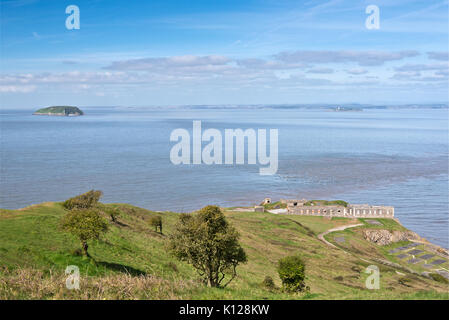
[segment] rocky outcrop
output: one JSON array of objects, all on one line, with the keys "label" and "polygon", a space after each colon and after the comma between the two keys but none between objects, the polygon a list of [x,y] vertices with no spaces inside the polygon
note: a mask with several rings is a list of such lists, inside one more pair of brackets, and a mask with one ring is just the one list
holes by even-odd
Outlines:
[{"label": "rocky outcrop", "polygon": [[445,256],[449,256],[449,250],[442,248],[438,247],[437,249],[436,247],[436,251],[441,254]]},{"label": "rocky outcrop", "polygon": [[417,234],[411,231],[398,231],[396,230],[392,232],[388,230],[382,229],[367,229],[362,231],[364,239],[379,245],[386,245],[390,244],[394,242],[412,240],[422,240]]}]

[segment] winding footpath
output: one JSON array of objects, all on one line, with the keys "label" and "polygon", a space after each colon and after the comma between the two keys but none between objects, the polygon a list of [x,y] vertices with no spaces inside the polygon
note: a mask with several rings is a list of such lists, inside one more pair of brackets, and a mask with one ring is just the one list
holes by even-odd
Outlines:
[{"label": "winding footpath", "polygon": [[346,229],[356,227],[361,226],[364,224],[362,223],[358,224],[356,224],[340,226],[338,227],[332,228],[322,233],[317,236],[318,238],[319,239],[328,245],[335,248],[339,248],[333,244],[327,241],[324,237],[326,235],[332,232],[338,231],[342,231]]}]

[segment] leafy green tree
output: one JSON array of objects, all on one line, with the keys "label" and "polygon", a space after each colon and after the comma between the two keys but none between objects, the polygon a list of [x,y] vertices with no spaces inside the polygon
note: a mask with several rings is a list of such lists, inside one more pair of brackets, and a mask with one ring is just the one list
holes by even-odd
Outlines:
[{"label": "leafy green tree", "polygon": [[279,260],[278,269],[279,276],[282,282],[284,290],[291,292],[298,292],[302,291],[306,289],[305,282],[305,264],[299,256],[289,256]]},{"label": "leafy green tree", "polygon": [[69,209],[67,210],[80,209],[89,209],[95,207],[98,203],[103,194],[102,191],[98,190],[91,190],[85,193],[74,197],[67,200],[63,203],[64,208]]},{"label": "leafy green tree", "polygon": [[82,210],[72,210],[62,217],[60,224],[61,228],[65,231],[70,233],[75,236],[80,240],[84,254],[88,257],[90,257],[88,250],[88,240],[94,240],[99,239],[100,235],[104,233],[108,230],[108,224],[106,220],[100,216],[97,210],[91,209],[86,209]]},{"label": "leafy green tree", "polygon": [[[225,287],[237,276],[236,269],[239,263],[245,263],[247,260],[246,254],[238,242],[239,236],[238,232],[233,227],[229,225],[219,207],[215,206],[206,206],[195,215],[184,214],[180,216],[179,220],[175,227],[174,233],[170,236],[169,247],[170,251],[179,259],[190,263],[209,286],[213,287]],[[222,283],[226,275],[230,275],[229,280],[222,286]]]},{"label": "leafy green tree", "polygon": [[162,218],[159,216],[153,216],[149,218],[149,223],[153,228],[154,226],[156,233],[158,230],[159,227],[159,231],[162,235]]}]

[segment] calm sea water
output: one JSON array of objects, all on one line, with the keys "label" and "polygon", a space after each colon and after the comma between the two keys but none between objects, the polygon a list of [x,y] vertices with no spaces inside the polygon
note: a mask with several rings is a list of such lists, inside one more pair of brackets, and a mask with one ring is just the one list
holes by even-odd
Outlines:
[{"label": "calm sea water", "polygon": [[[168,210],[187,211],[199,208],[207,204],[230,205],[253,205],[268,196],[274,199],[297,197],[303,198],[340,199],[358,203],[382,204],[395,206],[397,216],[404,225],[437,244],[449,248],[448,169],[448,111],[435,109],[385,110],[365,110],[361,112],[328,112],[321,110],[155,110],[100,108],[85,108],[86,116],[72,118],[32,116],[32,111],[1,110],[1,163],[0,208],[18,208],[45,201],[60,201],[93,188],[104,190],[104,202],[124,202],[154,210]],[[173,165],[168,157],[173,144],[169,140],[171,131],[177,128],[192,129],[192,120],[201,120],[203,129],[214,128],[221,130],[228,128],[275,128],[279,130],[279,170],[275,176],[260,176],[258,165]]]}]

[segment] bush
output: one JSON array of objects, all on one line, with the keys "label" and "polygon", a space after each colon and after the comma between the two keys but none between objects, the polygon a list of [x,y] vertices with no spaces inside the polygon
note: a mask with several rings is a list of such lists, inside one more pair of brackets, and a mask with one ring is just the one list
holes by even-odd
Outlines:
[{"label": "bush", "polygon": [[[243,263],[247,261],[246,255],[243,249],[238,242],[239,235],[235,229],[229,225],[219,207],[215,206],[206,206],[196,215],[191,215],[185,214],[181,215],[173,233],[170,237],[169,250],[179,259],[192,265],[207,284],[212,287],[224,287],[232,281],[237,275],[236,268],[239,263]],[[222,282],[228,274],[230,277],[223,286]]]},{"label": "bush", "polygon": [[305,282],[305,264],[299,256],[289,256],[279,260],[278,269],[279,276],[282,282],[283,287],[285,291],[290,292],[300,292],[306,289]]},{"label": "bush", "polygon": [[402,285],[407,287],[411,287],[411,285],[409,285],[409,284],[411,280],[409,278],[405,277],[400,277],[402,278],[398,279],[398,283]]},{"label": "bush", "polygon": [[356,266],[352,266],[351,269],[353,271],[359,273],[362,271],[360,267]]},{"label": "bush", "polygon": [[71,254],[74,256],[82,256],[84,254],[82,249],[78,248],[73,250],[72,250]]},{"label": "bush", "polygon": [[88,249],[88,240],[94,240],[99,239],[100,235],[108,230],[108,225],[106,221],[100,215],[96,210],[72,210],[62,217],[60,224],[62,230],[70,233],[75,236],[80,240],[83,250],[84,254],[89,258]]},{"label": "bush", "polygon": [[449,282],[446,278],[441,275],[437,273],[431,273],[429,274],[432,279],[436,281],[441,283],[448,284]]},{"label": "bush", "polygon": [[103,194],[102,191],[98,190],[91,190],[87,192],[69,199],[64,202],[63,203],[64,208],[69,209],[67,210],[82,209],[89,209],[95,207],[98,203],[99,199],[101,198]]},{"label": "bush", "polygon": [[162,218],[159,216],[153,216],[149,218],[149,223],[153,228],[154,226],[156,233],[158,230],[159,227],[159,231],[162,235]]},{"label": "bush", "polygon": [[266,289],[270,290],[270,291],[275,289],[276,287],[274,281],[271,276],[266,276],[263,281],[262,284]]}]

